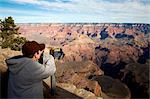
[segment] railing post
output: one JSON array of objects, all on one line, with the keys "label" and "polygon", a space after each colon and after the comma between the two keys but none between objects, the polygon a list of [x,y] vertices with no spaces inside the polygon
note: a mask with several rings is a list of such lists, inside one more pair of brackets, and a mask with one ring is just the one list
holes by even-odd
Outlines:
[{"label": "railing post", "polygon": [[51,87],[50,92],[53,97],[56,93],[56,79],[55,74],[51,76],[50,77]]}]

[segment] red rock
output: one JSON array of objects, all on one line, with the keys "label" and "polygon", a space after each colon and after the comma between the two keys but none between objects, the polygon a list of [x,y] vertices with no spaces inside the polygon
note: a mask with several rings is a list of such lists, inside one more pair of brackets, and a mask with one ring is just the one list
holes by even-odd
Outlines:
[{"label": "red rock", "polygon": [[57,63],[57,70],[56,74],[58,82],[61,83],[69,83],[73,84],[79,88],[83,88],[88,89],[92,92],[96,94],[94,95],[100,96],[102,91],[101,92],[101,88],[96,81],[92,81],[88,79],[90,76],[95,75],[102,75],[103,73],[104,72],[100,70],[97,65],[90,61],[84,61],[80,62],[70,62],[62,64],[63,63]]}]

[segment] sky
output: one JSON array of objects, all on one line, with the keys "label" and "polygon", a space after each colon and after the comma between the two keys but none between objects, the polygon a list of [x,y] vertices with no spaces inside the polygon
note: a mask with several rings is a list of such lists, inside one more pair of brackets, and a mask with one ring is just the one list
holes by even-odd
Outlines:
[{"label": "sky", "polygon": [[150,0],[0,0],[0,19],[3,19],[9,16],[12,16],[16,23],[146,23],[150,24]]}]

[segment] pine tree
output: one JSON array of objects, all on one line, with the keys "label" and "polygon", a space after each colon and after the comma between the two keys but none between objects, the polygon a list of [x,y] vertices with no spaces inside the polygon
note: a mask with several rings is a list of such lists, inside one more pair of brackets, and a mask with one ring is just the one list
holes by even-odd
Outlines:
[{"label": "pine tree", "polygon": [[[2,47],[3,48],[10,48],[14,50],[19,50],[21,49],[21,45],[23,45],[26,41],[26,39],[22,37],[19,37],[18,31],[19,29],[20,28],[16,26],[12,17],[10,15],[10,17],[3,19],[5,20],[0,20],[0,39],[1,37],[0,42],[1,42],[0,44]],[[17,41],[19,42],[16,42]]]}]

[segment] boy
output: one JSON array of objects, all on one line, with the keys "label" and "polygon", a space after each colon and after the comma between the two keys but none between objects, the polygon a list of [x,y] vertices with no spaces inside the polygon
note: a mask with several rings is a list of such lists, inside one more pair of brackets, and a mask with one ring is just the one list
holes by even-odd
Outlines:
[{"label": "boy", "polygon": [[8,66],[9,72],[8,89],[8,98],[29,98],[43,98],[43,89],[42,80],[46,78],[55,73],[56,69],[54,61],[54,58],[50,55],[46,53],[46,54],[44,53],[43,60],[43,64],[40,64],[38,61],[44,51],[45,47],[45,45],[43,44],[38,44],[38,43],[34,41],[31,41],[27,42],[23,45],[22,50],[23,56],[16,56],[6,60],[6,62]]}]

